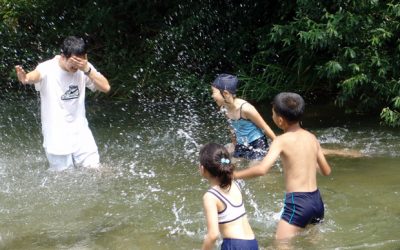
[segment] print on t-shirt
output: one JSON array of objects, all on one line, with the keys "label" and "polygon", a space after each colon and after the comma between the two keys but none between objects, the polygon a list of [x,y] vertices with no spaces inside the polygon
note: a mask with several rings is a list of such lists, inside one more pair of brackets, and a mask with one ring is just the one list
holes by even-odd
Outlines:
[{"label": "print on t-shirt", "polygon": [[66,100],[75,99],[79,97],[79,89],[77,85],[70,85],[68,90],[61,96],[61,100]]}]

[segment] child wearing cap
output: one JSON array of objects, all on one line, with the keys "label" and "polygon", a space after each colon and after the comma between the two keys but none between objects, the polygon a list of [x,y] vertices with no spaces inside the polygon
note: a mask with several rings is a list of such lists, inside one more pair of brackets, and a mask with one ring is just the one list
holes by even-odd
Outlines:
[{"label": "child wearing cap", "polygon": [[268,142],[265,134],[272,140],[276,137],[275,134],[261,116],[254,106],[242,99],[236,97],[238,79],[236,76],[228,74],[220,74],[212,83],[212,97],[220,108],[224,111],[229,123],[232,136],[232,142],[234,146],[228,148],[233,157],[238,158],[243,158],[249,160],[261,160],[265,155],[268,149]]}]

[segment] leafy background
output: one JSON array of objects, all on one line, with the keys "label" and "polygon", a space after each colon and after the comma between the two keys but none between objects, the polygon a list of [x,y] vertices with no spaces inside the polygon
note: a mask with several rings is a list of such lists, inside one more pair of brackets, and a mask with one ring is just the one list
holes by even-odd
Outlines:
[{"label": "leafy background", "polygon": [[223,1],[161,0],[82,1],[38,0],[0,0],[0,81],[0,95],[5,96],[17,95],[28,90],[16,82],[14,66],[21,63],[26,69],[33,69],[37,63],[59,53],[59,45],[66,35],[83,36],[89,45],[89,58],[111,81],[113,89],[111,94],[102,98],[129,99],[139,94],[160,98],[176,93],[177,89],[193,95],[202,100],[211,80],[219,73],[226,72],[238,75],[241,80],[240,95],[248,99],[259,101],[268,101],[277,93],[283,91],[296,91],[315,103],[331,102],[351,112],[380,116],[383,122],[391,126],[400,126],[400,42],[399,38],[400,4],[396,1],[360,0],[339,0],[323,1],[303,0],[261,1],[247,0],[241,1],[227,0]]}]

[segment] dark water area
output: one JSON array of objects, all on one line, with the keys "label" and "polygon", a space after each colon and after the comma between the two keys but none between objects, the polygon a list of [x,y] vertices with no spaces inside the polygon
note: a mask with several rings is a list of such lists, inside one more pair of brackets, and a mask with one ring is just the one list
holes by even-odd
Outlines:
[{"label": "dark water area", "polygon": [[[62,172],[49,171],[41,143],[39,99],[21,97],[1,100],[0,119],[0,249],[200,249],[203,237],[206,231],[201,198],[208,186],[198,173],[198,151],[202,144],[211,141],[222,143],[229,142],[225,121],[212,102],[200,103],[190,98],[179,98],[161,102],[144,99],[124,102],[118,101],[96,102],[88,98],[87,113],[90,126],[97,142],[103,166],[100,171],[81,169],[72,169]],[[326,205],[325,223],[307,229],[304,234],[294,239],[291,245],[291,249],[400,249],[400,183],[399,179],[400,129],[380,126],[379,120],[375,117],[349,115],[332,106],[309,106],[302,125],[315,133],[325,148],[349,150],[356,150],[362,153],[362,157],[327,156],[333,171],[330,177],[318,176],[319,187]],[[279,161],[266,176],[241,182],[248,216],[262,249],[274,249],[274,232],[282,206],[284,189],[281,165]],[[267,122],[278,133],[282,133],[272,123],[269,104],[257,106]],[[244,168],[248,163],[243,162],[237,167]]]}]

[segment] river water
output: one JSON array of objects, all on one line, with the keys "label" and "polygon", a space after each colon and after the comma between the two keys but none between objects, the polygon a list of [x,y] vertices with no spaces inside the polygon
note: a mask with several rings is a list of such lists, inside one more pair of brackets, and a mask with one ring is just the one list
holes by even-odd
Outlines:
[{"label": "river water", "polygon": [[[198,151],[200,146],[209,141],[228,143],[228,135],[225,121],[211,102],[196,104],[196,101],[179,99],[162,102],[148,100],[96,102],[89,100],[87,106],[88,119],[99,148],[103,165],[100,171],[73,169],[62,172],[49,171],[41,143],[39,103],[37,98],[20,97],[0,100],[0,249],[199,249],[206,230],[202,207],[202,196],[208,187],[206,182],[200,178],[198,171]],[[359,150],[364,156],[355,158],[347,157],[327,156],[333,171],[330,177],[318,176],[319,187],[326,205],[325,223],[306,230],[302,236],[295,238],[289,247],[293,249],[400,249],[400,130],[382,127],[374,117],[361,117],[347,115],[334,107],[307,107],[307,115],[302,125],[317,135],[324,147],[346,150]],[[280,162],[266,176],[241,182],[248,216],[262,249],[275,249],[273,238],[283,199],[283,178]],[[266,120],[277,133],[281,133],[272,123],[269,104],[258,107]],[[241,162],[237,168],[246,168],[246,162]]]}]

